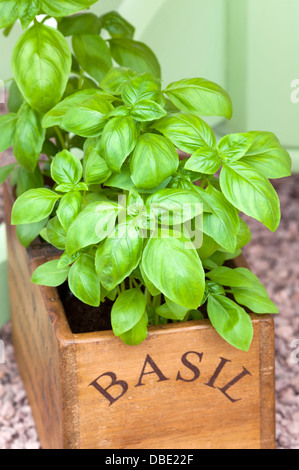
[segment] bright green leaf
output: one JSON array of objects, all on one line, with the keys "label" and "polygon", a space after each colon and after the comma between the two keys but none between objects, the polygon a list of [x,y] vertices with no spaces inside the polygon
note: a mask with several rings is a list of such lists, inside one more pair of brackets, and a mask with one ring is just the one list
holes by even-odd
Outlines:
[{"label": "bright green leaf", "polygon": [[72,44],[75,55],[79,63],[86,72],[98,82],[101,81],[112,66],[112,62],[109,49],[105,41],[99,36],[95,34],[87,34],[75,34],[72,38]]},{"label": "bright green leaf", "polygon": [[11,113],[0,116],[0,152],[2,152],[10,147],[13,143],[14,136],[17,120],[17,114],[13,113]]},{"label": "bright green leaf", "polygon": [[40,285],[56,287],[64,283],[68,276],[69,271],[70,267],[60,268],[60,270],[57,266],[59,260],[53,260],[45,263],[38,267],[34,272],[31,278],[31,282]]},{"label": "bright green leaf", "polygon": [[133,328],[140,320],[145,312],[146,306],[146,299],[140,289],[135,288],[133,289],[129,289],[121,293],[116,300],[113,305],[111,312],[111,322],[113,331],[116,336],[119,336]]},{"label": "bright green leaf", "polygon": [[27,30],[23,34],[18,40],[13,51],[12,64],[12,68],[16,82],[23,96],[33,109],[41,113],[45,113],[59,102],[62,96],[66,86],[71,68],[71,53],[64,37],[60,32],[52,28],[36,22],[32,27]]},{"label": "bright green leaf", "polygon": [[36,189],[31,189],[22,194],[15,202],[12,211],[12,218],[11,223],[14,225],[25,224],[34,222],[38,222],[50,215],[54,208],[55,204],[60,197],[57,193],[45,188],[38,188]]},{"label": "bright green leaf", "polygon": [[10,164],[8,165],[7,165],[0,167],[0,184],[2,184],[8,177],[13,170],[15,168],[16,164]]},{"label": "bright green leaf", "polygon": [[124,223],[117,226],[115,231],[99,246],[96,255],[96,269],[102,285],[109,291],[122,282],[137,266],[141,257],[143,245],[143,241],[132,223]]},{"label": "bright green leaf", "polygon": [[38,222],[27,224],[22,225],[18,225],[16,228],[16,233],[19,241],[23,246],[28,247],[35,239],[40,233],[40,232],[45,226],[48,220],[48,218],[46,218]]},{"label": "bright green leaf", "polygon": [[143,122],[155,120],[160,118],[166,115],[167,113],[161,106],[153,101],[149,100],[142,100],[134,104],[130,113],[131,117],[136,120]]},{"label": "bright green leaf", "polygon": [[170,233],[168,237],[151,238],[148,242],[144,251],[142,261],[142,266],[146,275],[153,284],[166,296],[175,303],[192,309],[198,307],[203,297],[205,286],[205,277],[201,262],[196,251],[191,243],[181,238],[176,238]]},{"label": "bright green leaf", "polygon": [[63,150],[54,157],[51,164],[51,176],[54,181],[58,184],[69,184],[76,185],[81,180],[83,172],[82,165],[80,161],[72,153],[67,150]]},{"label": "bright green leaf", "polygon": [[90,204],[79,214],[70,227],[67,234],[66,250],[68,255],[71,255],[82,248],[98,243],[109,235],[115,227],[115,219],[116,219],[119,207],[116,203],[95,202]]},{"label": "bright green leaf", "polygon": [[201,115],[202,116],[222,116],[228,119],[230,119],[232,115],[232,105],[230,97],[225,90],[218,85],[202,78],[195,78],[191,79],[183,79],[168,85],[164,91],[168,97],[177,108],[183,111]]},{"label": "bright green leaf", "polygon": [[66,231],[78,215],[81,209],[82,197],[81,193],[78,191],[73,191],[75,192],[70,192],[63,195],[59,203],[59,206],[57,210],[57,215],[60,222]]},{"label": "bright green leaf", "polygon": [[230,299],[221,295],[216,295],[214,294],[209,296],[208,301],[208,316],[213,326],[216,330],[227,342],[235,347],[244,351],[248,351],[253,337],[253,326],[249,315],[245,311],[245,310]]},{"label": "bright green leaf", "polygon": [[220,174],[220,186],[227,200],[245,214],[256,219],[262,223],[272,231],[276,230],[280,221],[280,205],[278,197],[272,185],[263,175],[247,164],[240,161],[224,164]]},{"label": "bright green leaf", "polygon": [[112,56],[119,65],[130,68],[137,73],[147,72],[157,77],[161,75],[160,65],[154,53],[148,46],[141,42],[139,42],[129,38],[114,38],[109,41]]},{"label": "bright green leaf", "polygon": [[147,330],[148,321],[148,317],[146,312],[145,311],[138,323],[135,325],[129,330],[121,335],[120,334],[120,338],[125,344],[130,345],[137,345],[143,342],[146,338],[148,333]]},{"label": "bright green leaf", "polygon": [[41,0],[41,6],[44,12],[51,16],[57,17],[61,17],[74,14],[89,7],[94,4],[98,0]]},{"label": "bright green leaf", "polygon": [[154,134],[147,133],[140,136],[132,156],[131,165],[131,178],[137,188],[145,189],[149,189],[157,187],[168,177],[174,174],[178,168],[179,160],[177,153],[174,146],[169,140],[162,136]]},{"label": "bright green leaf", "polygon": [[45,129],[42,128],[40,114],[29,106],[28,104],[24,102],[19,112],[15,130],[13,146],[14,155],[18,162],[26,169],[33,172],[39,159],[45,137]]},{"label": "bright green leaf", "polygon": [[195,152],[187,161],[185,165],[185,169],[197,172],[208,174],[215,174],[221,166],[221,161],[218,154],[217,150],[213,149],[209,147],[202,147]]},{"label": "bright green leaf", "polygon": [[101,150],[107,164],[110,169],[115,172],[120,172],[121,167],[128,155],[132,152],[136,145],[137,139],[137,129],[135,124],[133,118],[128,116],[124,117],[115,117],[109,120],[105,126],[102,135],[100,145]]},{"label": "bright green leaf", "polygon": [[159,131],[173,143],[179,149],[188,153],[194,153],[200,148],[204,147],[212,148],[216,146],[216,139],[212,130],[200,117],[190,114],[181,114],[174,114],[166,116],[158,121],[159,122],[153,124],[153,127]]},{"label": "bright green leaf", "polygon": [[79,257],[71,267],[68,275],[68,279],[69,287],[72,292],[78,299],[87,304],[91,306],[97,307],[100,305],[101,289],[100,282],[95,270],[94,257],[88,254],[84,254]]},{"label": "bright green leaf", "polygon": [[243,157],[250,147],[253,141],[253,135],[250,133],[245,133],[241,134],[230,134],[225,136],[221,138],[217,145],[219,157],[225,161],[233,162],[238,160]]},{"label": "bright green leaf", "polygon": [[251,146],[242,159],[243,162],[253,167],[260,172],[267,178],[273,179],[277,178],[286,177],[291,175],[291,158],[288,152],[283,148],[275,135],[270,132],[249,132],[253,135],[254,139]]}]

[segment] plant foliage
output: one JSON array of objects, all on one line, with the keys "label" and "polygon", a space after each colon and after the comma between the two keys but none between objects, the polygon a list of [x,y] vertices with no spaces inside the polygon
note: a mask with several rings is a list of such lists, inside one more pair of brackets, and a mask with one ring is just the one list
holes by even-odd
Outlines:
[{"label": "plant foliage", "polygon": [[[277,229],[280,219],[279,199],[269,179],[290,176],[290,157],[271,132],[249,132],[226,135],[217,141],[213,131],[203,118],[209,116],[232,117],[232,103],[226,91],[218,85],[203,78],[186,78],[163,86],[158,59],[148,46],[134,39],[134,27],[115,11],[99,17],[85,10],[96,0],[44,1],[3,0],[0,4],[0,26],[7,35],[15,20],[20,19],[24,31],[15,46],[12,58],[13,80],[10,86],[8,114],[0,117],[0,152],[12,146],[16,163],[0,168],[0,184],[10,175],[18,197],[12,210],[12,224],[16,224],[19,241],[27,247],[38,235],[58,249],[58,258],[39,267],[32,276],[32,282],[56,287],[68,280],[69,288],[80,301],[97,307],[108,298],[114,301],[111,313],[112,331],[127,344],[138,344],[146,338],[148,325],[203,318],[202,307],[206,308],[209,319],[219,334],[232,345],[243,350],[249,350],[253,332],[248,309],[258,314],[278,312],[276,307],[255,275],[245,268],[229,268],[225,262],[239,255],[252,236],[241,214],[258,220],[273,232]],[[51,16],[57,20],[57,30],[43,22]],[[178,150],[188,154],[188,158],[180,159]]]}]

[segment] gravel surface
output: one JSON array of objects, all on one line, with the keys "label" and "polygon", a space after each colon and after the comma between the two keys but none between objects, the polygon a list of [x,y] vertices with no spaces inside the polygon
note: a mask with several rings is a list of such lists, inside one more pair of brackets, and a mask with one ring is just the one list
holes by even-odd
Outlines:
[{"label": "gravel surface", "polygon": [[[280,311],[279,315],[275,316],[276,354],[276,425],[277,449],[299,449],[299,295],[299,213],[298,209],[299,197],[299,174],[291,177],[273,182],[280,198],[283,216],[279,229],[274,233],[269,232],[266,228],[252,219],[245,218],[253,233],[251,244],[244,251],[252,270],[260,279],[266,287],[272,299],[277,305]],[[4,340],[6,356],[5,364],[0,365],[0,449],[39,449],[39,443],[27,398],[18,371],[14,356],[11,338],[11,326],[9,322],[4,328],[0,329],[0,339]],[[2,153],[0,165],[9,161],[9,155]],[[3,211],[0,186],[0,223],[3,216]]]}]

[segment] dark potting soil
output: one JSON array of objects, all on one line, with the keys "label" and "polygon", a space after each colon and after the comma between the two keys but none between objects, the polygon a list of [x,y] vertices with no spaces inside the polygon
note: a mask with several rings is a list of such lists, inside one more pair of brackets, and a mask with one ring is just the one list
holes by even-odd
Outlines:
[{"label": "dark potting soil", "polygon": [[65,283],[58,287],[58,292],[65,311],[66,316],[71,330],[74,334],[111,330],[111,310],[113,302],[107,299],[97,307],[90,306],[78,300],[71,292],[66,281]]},{"label": "dark potting soil", "polygon": [[[64,308],[65,312],[71,331],[75,334],[112,330],[111,321],[111,310],[114,302],[108,299],[101,303],[99,307],[92,307],[82,302],[75,297],[70,290],[67,281],[57,288],[60,299]],[[207,316],[206,303],[199,308],[205,319]],[[172,319],[167,322],[172,323]],[[164,301],[162,298],[162,304]]]}]

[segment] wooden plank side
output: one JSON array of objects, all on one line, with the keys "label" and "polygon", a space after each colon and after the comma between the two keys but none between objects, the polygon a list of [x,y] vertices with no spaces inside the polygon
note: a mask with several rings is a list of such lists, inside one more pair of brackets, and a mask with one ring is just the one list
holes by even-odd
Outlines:
[{"label": "wooden plank side", "polygon": [[[260,426],[259,321],[254,320],[254,340],[248,353],[237,350],[224,341],[206,321],[172,327],[154,327],[145,342],[137,346],[126,346],[118,339],[107,333],[89,336],[77,335],[78,388],[80,409],[81,448],[158,449],[233,448],[260,448]],[[111,405],[112,396],[116,399],[123,391],[124,383],[110,387],[112,379],[125,381],[129,389]]]},{"label": "wooden plank side", "polygon": [[270,315],[260,316],[260,381],[261,397],[260,401],[261,413],[261,449],[276,449],[275,428],[275,374],[274,370],[275,366],[274,327],[274,320]]},{"label": "wooden plank side", "polygon": [[4,194],[7,234],[8,256],[8,271],[14,348],[17,362],[33,414],[42,447],[46,449],[74,448],[78,447],[76,428],[75,424],[78,414],[76,409],[77,397],[77,387],[73,385],[76,375],[73,335],[71,333],[56,289],[42,287],[32,284],[30,280],[32,272],[39,264],[53,258],[54,254],[52,247],[43,247],[38,243],[33,243],[33,248],[26,250],[18,241],[15,228],[10,225],[10,214],[13,201],[11,189],[5,186]]},{"label": "wooden plank side", "polygon": [[[46,448],[55,448],[61,446],[62,433],[61,422],[61,407],[60,379],[58,372],[59,355],[55,338],[52,331],[50,318],[46,309],[38,287],[31,284],[30,279],[30,261],[26,251],[20,244],[16,236],[15,228],[11,226],[7,216],[8,271],[14,349],[19,369],[31,407],[42,446]],[[10,204],[9,195],[5,189],[4,195],[6,214],[10,216]]]}]

